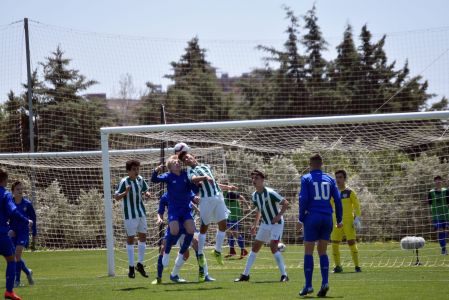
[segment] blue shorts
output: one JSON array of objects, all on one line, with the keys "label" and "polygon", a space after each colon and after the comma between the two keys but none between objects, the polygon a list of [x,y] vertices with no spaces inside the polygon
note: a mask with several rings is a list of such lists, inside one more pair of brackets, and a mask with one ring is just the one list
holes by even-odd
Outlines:
[{"label": "blue shorts", "polygon": [[177,213],[179,212],[173,213],[169,212],[168,215],[168,223],[172,222],[173,221],[177,221],[181,224],[184,224],[185,221],[190,219],[193,220],[193,218],[189,211],[187,212],[183,212]]},{"label": "blue shorts", "polygon": [[23,246],[24,248],[28,248],[29,244],[29,235],[27,234],[17,234],[16,232],[16,236],[12,238],[11,239],[15,247],[18,246]]},{"label": "blue shorts", "polygon": [[227,224],[227,228],[231,230],[232,231],[239,231],[240,229],[240,222],[238,221],[229,221],[228,219]]},{"label": "blue shorts", "polygon": [[[178,236],[177,234],[176,241],[173,241],[173,244],[176,244],[178,240],[181,235],[186,234],[186,231],[184,227],[182,226],[180,226]],[[168,226],[166,230],[166,232],[164,238],[167,239],[170,234],[170,227]]]},{"label": "blue shorts", "polygon": [[432,225],[433,225],[435,230],[446,229],[448,229],[449,227],[449,223],[445,221],[432,220]]},{"label": "blue shorts", "polygon": [[1,236],[0,239],[0,254],[4,256],[5,257],[11,256],[15,254],[14,246],[10,237],[8,236]]},{"label": "blue shorts", "polygon": [[316,213],[314,214],[309,214],[305,216],[304,223],[304,241],[308,242],[312,242],[320,240],[330,240],[330,236],[333,228],[333,224],[332,215]]}]

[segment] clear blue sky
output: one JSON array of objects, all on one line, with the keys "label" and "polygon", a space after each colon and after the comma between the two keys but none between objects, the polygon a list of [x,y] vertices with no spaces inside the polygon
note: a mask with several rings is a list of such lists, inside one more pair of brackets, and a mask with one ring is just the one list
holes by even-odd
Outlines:
[{"label": "clear blue sky", "polygon": [[[290,6],[298,15],[302,15],[316,3],[319,22],[324,35],[331,43],[330,53],[341,38],[344,27],[348,22],[354,27],[354,35],[358,35],[361,26],[366,23],[373,33],[378,35],[441,27],[449,27],[449,1],[441,0],[412,1],[408,0],[285,0],[229,0],[225,1],[203,0],[167,0],[163,1],[137,0],[79,0],[75,1],[51,0],[0,0],[0,26],[28,17],[44,24],[59,26],[76,30],[127,36],[137,36],[178,40],[182,42],[164,63],[165,67],[149,77],[157,83],[167,84],[157,79],[169,69],[168,61],[178,59],[186,40],[197,35],[209,51],[212,63],[222,67],[224,72],[237,73],[243,71],[235,66],[241,63],[230,54],[221,62],[226,53],[217,54],[212,41],[249,40],[267,41],[268,44],[281,45],[285,37],[286,20],[282,5]],[[430,45],[419,45],[421,37],[417,34],[409,39],[411,43],[400,49],[400,39],[389,45],[387,40],[387,50],[391,44],[390,56],[402,63],[406,56],[411,60],[412,70],[416,73],[426,69],[438,55],[444,52],[449,46],[449,37],[442,41],[440,36],[428,36]],[[447,53],[422,74],[431,81],[431,86],[436,93],[449,95],[448,55]],[[110,74],[103,79],[95,62],[90,62],[83,66],[80,62],[77,66],[91,78],[95,78],[102,83],[90,92],[106,92],[113,95],[120,74],[113,75],[114,69],[103,71]],[[70,35],[48,38],[44,33],[52,32],[57,36],[65,33],[53,29],[46,31],[42,29],[41,35],[49,47],[34,52],[34,63],[54,49],[57,43],[63,43]],[[68,41],[65,50],[77,61],[88,61],[94,54],[80,53],[84,50],[72,50]],[[142,87],[146,75],[133,70],[132,63],[122,63],[128,65],[138,87]],[[103,43],[96,46],[94,36],[88,36],[86,40],[85,48],[93,48],[91,53],[97,52]],[[118,73],[127,73],[126,67],[117,63],[115,67]],[[0,41],[0,52],[7,48],[11,41]],[[416,45],[419,49],[415,51],[417,59],[413,60],[413,54],[407,53]],[[5,86],[0,83],[0,93],[4,95]],[[8,76],[0,73],[0,80],[4,80]],[[8,65],[6,70],[15,69],[15,65]],[[249,60],[242,53],[242,61]],[[167,47],[156,51],[165,52]],[[226,64],[232,61],[234,67]],[[20,76],[22,79],[24,74],[22,69]],[[85,43],[81,39],[77,44]],[[249,70],[247,66],[241,69]],[[135,61],[141,60],[136,56]]]}]

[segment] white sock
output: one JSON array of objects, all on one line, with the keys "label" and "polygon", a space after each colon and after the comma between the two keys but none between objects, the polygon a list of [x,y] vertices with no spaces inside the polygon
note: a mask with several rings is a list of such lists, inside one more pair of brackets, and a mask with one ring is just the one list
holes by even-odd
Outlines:
[{"label": "white sock", "polygon": [[205,260],[205,263],[203,267],[203,271],[205,276],[208,276],[208,269],[207,260]]},{"label": "white sock", "polygon": [[170,257],[170,253],[166,254],[168,253],[164,253],[163,256],[162,260],[162,264],[164,268],[168,266],[169,264]]},{"label": "white sock", "polygon": [[142,264],[143,264],[145,252],[146,247],[146,243],[144,242],[139,241],[138,244],[138,262]]},{"label": "white sock", "polygon": [[216,238],[216,242],[215,249],[217,252],[222,252],[222,247],[226,234],[225,232],[217,230]]},{"label": "white sock", "polygon": [[206,239],[206,234],[201,234],[201,232],[198,236],[198,254],[203,254],[203,250],[205,245]]},{"label": "white sock", "polygon": [[185,263],[184,258],[182,254],[178,253],[178,255],[175,261],[175,262],[171,275],[174,276],[178,275],[181,268],[184,264]]},{"label": "white sock", "polygon": [[257,253],[251,251],[248,257],[245,268],[243,275],[247,276],[248,275],[250,274],[250,271],[256,259]]},{"label": "white sock", "polygon": [[128,258],[129,266],[134,266],[135,262],[134,261],[134,245],[131,245],[127,244],[126,246]]},{"label": "white sock", "polygon": [[281,274],[282,275],[287,275],[285,268],[285,266],[282,254],[278,251],[275,254],[274,252],[274,257],[275,259]]}]

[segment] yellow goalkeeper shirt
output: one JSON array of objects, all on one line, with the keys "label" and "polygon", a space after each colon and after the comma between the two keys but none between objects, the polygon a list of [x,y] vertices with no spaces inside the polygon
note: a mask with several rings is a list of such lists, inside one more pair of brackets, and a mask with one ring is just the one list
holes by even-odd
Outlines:
[{"label": "yellow goalkeeper shirt", "polygon": [[[347,187],[343,189],[339,189],[341,194],[341,198],[343,210],[343,219],[342,217],[343,224],[347,223],[348,224],[352,224],[355,216],[361,217],[360,203],[354,191]],[[333,211],[333,216],[334,222],[336,222],[335,209],[335,205],[333,197],[331,203]]]}]

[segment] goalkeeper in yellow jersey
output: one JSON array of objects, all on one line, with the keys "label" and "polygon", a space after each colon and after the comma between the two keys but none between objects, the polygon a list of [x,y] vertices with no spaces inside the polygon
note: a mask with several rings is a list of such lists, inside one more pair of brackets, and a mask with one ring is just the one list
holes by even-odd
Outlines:
[{"label": "goalkeeper in yellow jersey", "polygon": [[[348,244],[355,267],[355,272],[361,272],[359,261],[358,251],[356,243],[356,229],[358,232],[361,228],[361,223],[360,218],[361,214],[359,201],[354,191],[347,187],[346,184],[347,174],[345,170],[339,170],[335,172],[336,183],[341,194],[341,199],[343,210],[343,228],[338,228],[334,226],[331,235],[333,257],[335,266],[333,272],[336,273],[341,273],[343,270],[341,264],[340,250],[339,247],[344,236],[345,236]],[[334,209],[333,217],[334,225],[336,221],[335,209]],[[334,202],[332,198],[331,202],[333,209],[334,207]]]}]

